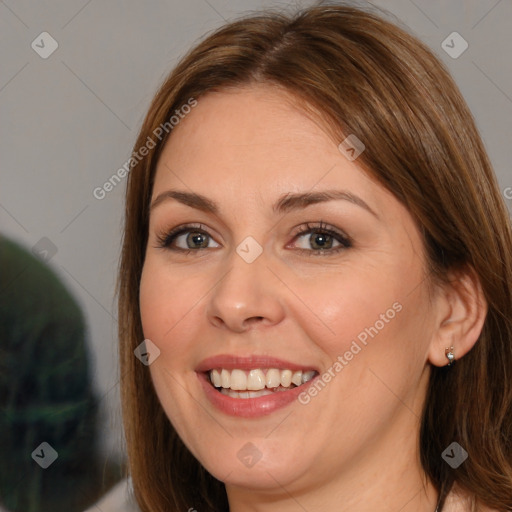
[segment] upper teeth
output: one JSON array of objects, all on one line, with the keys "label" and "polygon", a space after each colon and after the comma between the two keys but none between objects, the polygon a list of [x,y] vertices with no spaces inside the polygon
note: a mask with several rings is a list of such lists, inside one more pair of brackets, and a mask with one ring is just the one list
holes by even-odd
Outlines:
[{"label": "upper teeth", "polygon": [[226,370],[228,369],[214,369],[209,372],[211,382],[216,387],[229,388],[233,390],[261,390],[265,388],[275,388],[280,386],[289,387],[292,383],[298,386],[307,382],[313,378],[316,372],[314,371],[304,371],[281,370],[273,368],[274,369],[254,369],[247,372],[240,369]]}]

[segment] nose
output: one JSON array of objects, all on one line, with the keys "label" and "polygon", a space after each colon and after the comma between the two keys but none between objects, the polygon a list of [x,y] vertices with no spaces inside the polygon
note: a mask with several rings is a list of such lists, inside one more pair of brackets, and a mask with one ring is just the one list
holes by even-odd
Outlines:
[{"label": "nose", "polygon": [[208,319],[214,326],[240,333],[255,328],[276,325],[282,321],[285,315],[282,293],[282,284],[268,268],[264,254],[250,264],[244,261],[237,253],[233,252],[226,274],[212,290],[206,312]]}]

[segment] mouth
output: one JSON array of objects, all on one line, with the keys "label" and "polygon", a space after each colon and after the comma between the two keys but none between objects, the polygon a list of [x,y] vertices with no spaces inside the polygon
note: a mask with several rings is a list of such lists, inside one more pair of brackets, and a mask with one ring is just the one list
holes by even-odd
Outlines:
[{"label": "mouth", "polygon": [[298,400],[299,395],[319,378],[319,369],[265,355],[254,354],[246,356],[227,354],[221,354],[204,360],[194,369],[207,399],[219,412],[231,416],[249,418],[256,418],[268,415],[278,410],[291,405]]},{"label": "mouth", "polygon": [[229,369],[225,368],[214,368],[204,373],[208,382],[220,393],[231,398],[242,399],[251,399],[269,395],[276,393],[286,392],[298,387],[304,386],[318,375],[317,371],[308,369],[300,370],[269,368],[242,369],[240,368]]}]

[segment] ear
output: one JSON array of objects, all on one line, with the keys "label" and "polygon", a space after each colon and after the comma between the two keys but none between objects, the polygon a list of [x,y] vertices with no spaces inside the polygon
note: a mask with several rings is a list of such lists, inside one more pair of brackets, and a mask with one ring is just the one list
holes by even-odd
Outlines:
[{"label": "ear", "polygon": [[448,283],[438,286],[434,307],[437,312],[433,335],[428,354],[428,359],[433,365],[441,367],[447,365],[449,362],[444,349],[452,347],[455,360],[459,360],[472,349],[481,334],[488,311],[488,304],[482,289],[480,281],[475,271],[471,268],[467,268],[462,271],[450,273]]}]

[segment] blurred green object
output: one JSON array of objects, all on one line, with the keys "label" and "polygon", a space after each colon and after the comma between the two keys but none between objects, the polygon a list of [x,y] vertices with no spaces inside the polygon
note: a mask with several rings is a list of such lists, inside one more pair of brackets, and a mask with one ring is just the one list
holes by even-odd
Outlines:
[{"label": "blurred green object", "polygon": [[[100,473],[97,461],[96,428],[98,401],[91,386],[84,317],[78,304],[47,264],[16,243],[0,235],[0,505],[12,512],[81,511],[85,505],[97,498],[97,493],[89,494]],[[44,441],[57,452],[57,459],[44,470],[36,461],[44,458],[38,449],[39,458],[33,458],[32,453]]]}]

